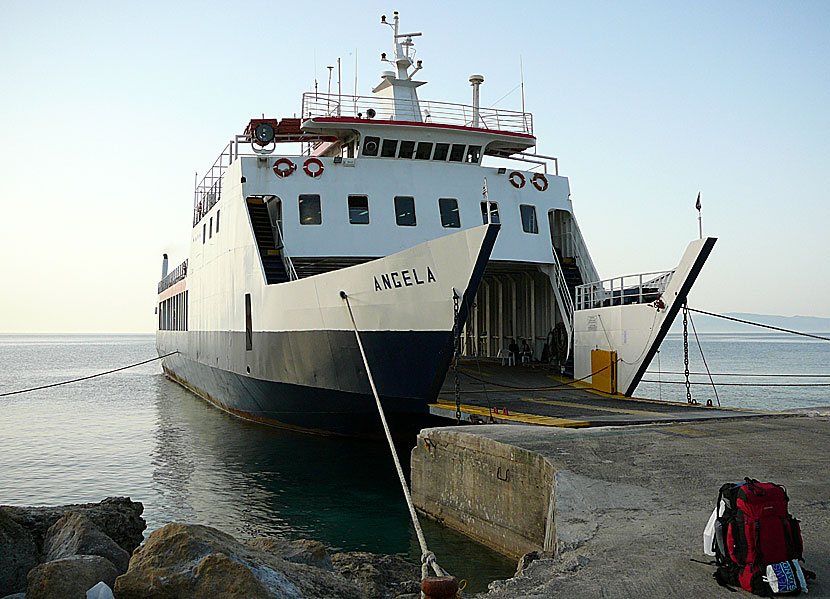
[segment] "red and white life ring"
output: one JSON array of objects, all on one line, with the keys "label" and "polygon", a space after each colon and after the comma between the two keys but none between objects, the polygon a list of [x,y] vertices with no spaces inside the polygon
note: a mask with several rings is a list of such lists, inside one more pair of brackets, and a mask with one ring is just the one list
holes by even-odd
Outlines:
[{"label": "red and white life ring", "polygon": [[510,183],[516,188],[520,189],[524,187],[526,182],[525,176],[520,172],[514,171],[510,173],[509,178]]},{"label": "red and white life ring", "polygon": [[274,162],[273,169],[274,173],[279,177],[284,178],[290,176],[297,169],[297,165],[294,162],[287,158],[281,158]]},{"label": "red and white life ring", "polygon": [[[324,169],[323,163],[317,158],[312,157],[307,159],[304,163],[303,169],[306,174],[310,177],[314,178],[319,176],[323,173]],[[315,165],[317,167],[315,170],[311,170],[311,165]]]},{"label": "red and white life ring", "polygon": [[535,173],[531,179],[531,182],[537,190],[543,192],[548,189],[548,181],[544,174],[540,173]]}]

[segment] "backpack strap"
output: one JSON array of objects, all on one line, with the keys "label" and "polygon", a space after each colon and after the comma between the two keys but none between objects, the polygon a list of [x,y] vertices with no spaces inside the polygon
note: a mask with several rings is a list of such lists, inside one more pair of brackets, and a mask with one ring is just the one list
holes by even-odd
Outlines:
[{"label": "backpack strap", "polygon": [[725,588],[732,592],[737,592],[736,589],[729,585],[729,581],[723,573],[719,567],[713,574],[713,577],[720,586]]},{"label": "backpack strap", "polygon": [[789,519],[785,516],[780,516],[784,533],[784,538],[788,559],[794,559],[800,557],[795,554],[795,550],[792,535]]}]

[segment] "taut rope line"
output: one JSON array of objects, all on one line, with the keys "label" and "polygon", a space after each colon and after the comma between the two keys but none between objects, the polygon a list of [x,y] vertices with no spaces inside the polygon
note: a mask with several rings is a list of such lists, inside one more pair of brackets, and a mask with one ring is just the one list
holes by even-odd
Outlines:
[{"label": "taut rope line", "polygon": [[40,386],[31,388],[8,392],[0,393],[0,397],[4,397],[39,390],[55,387],[63,385],[82,381],[110,374],[131,368],[151,362],[179,353],[177,350],[160,356],[122,367],[103,372],[74,379]]},{"label": "taut rope line", "polygon": [[378,410],[405,498],[422,553],[422,578],[426,578],[429,574],[430,565],[435,572],[436,576],[447,576],[446,572],[438,565],[434,554],[429,550],[413,504],[410,491],[405,479],[399,459],[396,452],[389,427],[379,397],[352,310],[348,296],[345,291],[341,291],[340,296],[346,303],[355,334],[358,346],[368,377],[370,385]]}]

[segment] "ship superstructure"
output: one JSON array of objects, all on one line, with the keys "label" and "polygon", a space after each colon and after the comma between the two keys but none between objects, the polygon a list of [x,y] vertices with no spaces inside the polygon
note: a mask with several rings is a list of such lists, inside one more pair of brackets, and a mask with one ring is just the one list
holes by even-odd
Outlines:
[{"label": "ship superstructure", "polygon": [[[412,428],[437,394],[452,355],[454,319],[464,323],[460,350],[467,355],[498,356],[515,342],[527,341],[533,359],[573,369],[574,344],[576,287],[583,285],[584,309],[613,305],[614,291],[603,288],[574,216],[567,177],[559,176],[557,159],[534,153],[533,119],[530,113],[482,108],[479,104],[480,75],[472,75],[473,105],[424,101],[417,94],[424,82],[412,78],[423,66],[414,57],[414,33],[400,33],[397,12],[392,20],[394,55],[371,96],[304,93],[300,117],[251,119],[243,134],[234,137],[196,188],[190,258],[160,282],[158,352],[180,352],[164,360],[166,374],[222,408],[247,418],[308,429],[360,434],[376,424],[368,382],[339,291],[349,292],[380,394],[398,426]],[[666,289],[671,275],[640,291],[637,304]]]}]

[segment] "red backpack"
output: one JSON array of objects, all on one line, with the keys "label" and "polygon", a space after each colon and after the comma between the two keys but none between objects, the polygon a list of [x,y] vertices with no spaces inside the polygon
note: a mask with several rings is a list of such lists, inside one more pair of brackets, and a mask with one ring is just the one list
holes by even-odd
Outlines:
[{"label": "red backpack", "polygon": [[[788,496],[785,487],[771,483],[763,483],[746,477],[745,482],[736,484],[728,483],[721,487],[717,504],[720,514],[715,524],[714,546],[718,568],[713,577],[723,586],[739,584],[744,589],[758,595],[773,596],[772,588],[764,579],[768,565],[795,560],[803,560],[803,546],[799,521],[788,513]],[[816,578],[812,572],[802,570],[807,578]]]}]

